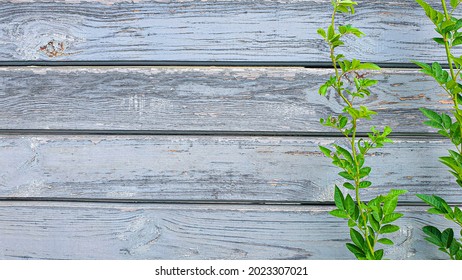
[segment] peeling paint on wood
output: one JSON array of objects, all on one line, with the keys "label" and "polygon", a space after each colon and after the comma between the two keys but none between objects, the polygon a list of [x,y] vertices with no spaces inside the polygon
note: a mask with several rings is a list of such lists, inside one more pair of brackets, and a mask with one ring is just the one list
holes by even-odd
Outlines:
[{"label": "peeling paint on wood", "polygon": [[[56,1],[48,0],[12,0],[1,3],[0,12],[0,60],[173,60],[222,61],[226,60],[253,61],[327,61],[326,47],[315,31],[320,26],[326,25],[322,19],[329,18],[331,5],[327,1],[313,0],[292,1],[246,0],[237,1],[221,0],[208,1],[198,0],[134,1],[112,0],[85,1],[77,0]],[[444,52],[436,45],[428,47],[428,43],[436,35],[430,22],[423,17],[423,13],[414,0],[397,1],[370,0],[361,2],[361,8],[349,21],[367,34],[364,39],[347,44],[346,53],[362,60],[381,62],[408,62],[412,60],[444,60]],[[54,55],[41,51],[42,46],[54,41],[65,44],[67,55]],[[439,4],[438,0],[430,0],[430,4]]]},{"label": "peeling paint on wood", "polygon": [[[349,238],[348,230],[343,221],[328,214],[330,207],[297,206],[187,205],[99,204],[95,203],[1,202],[0,207],[0,258],[7,259],[261,259],[352,259],[344,244]],[[401,230],[393,235],[397,245],[386,247],[385,254],[392,259],[437,259],[445,257],[435,247],[424,241],[421,229],[427,222],[442,227],[447,227],[443,219],[427,214],[419,207],[407,207],[398,209],[405,215],[399,222]]]},{"label": "peeling paint on wood", "polygon": [[[118,199],[135,200],[139,199],[166,200],[203,200],[262,201],[333,202],[333,185],[342,182],[327,158],[319,152],[318,145],[328,145],[342,141],[334,138],[262,137],[174,136],[6,136],[0,137],[0,158],[9,159],[0,163],[0,197],[19,198],[47,197],[81,199]],[[462,194],[443,165],[438,162],[438,157],[446,154],[449,143],[441,140],[395,139],[395,143],[370,155],[369,163],[373,168],[371,180],[377,184],[364,192],[364,200],[393,188],[403,188],[410,191],[401,201],[416,202],[415,193],[434,193],[437,186],[437,193],[452,202],[462,201]]]},{"label": "peeling paint on wood", "polygon": [[[184,131],[192,130],[233,131],[331,132],[331,130],[320,125],[319,119],[329,114],[339,114],[342,109],[339,99],[328,95],[328,101],[317,93],[319,86],[333,72],[327,69],[279,68],[263,67],[253,68],[223,67],[0,67],[0,104],[3,108],[0,113],[0,129],[75,129],[118,130],[161,130]],[[385,69],[373,77],[380,80],[380,88],[374,87],[370,98],[366,99],[366,105],[380,114],[372,121],[377,126],[390,125],[395,132],[427,132],[433,130],[422,124],[424,118],[418,108],[423,107],[445,111],[450,110],[451,106],[445,102],[447,97],[434,81],[415,70],[399,70]],[[370,124],[365,122],[360,124],[360,130],[366,131]]]},{"label": "peeling paint on wood", "polygon": [[[344,246],[349,237],[344,221],[328,216],[335,183],[340,184],[337,171],[319,151],[318,144],[329,145],[342,140],[325,136],[326,129],[319,124],[319,118],[342,111],[338,100],[329,94],[327,102],[317,94],[318,87],[333,72],[328,69],[253,67],[0,67],[0,129],[35,129],[50,135],[0,135],[0,198],[26,201],[0,201],[0,259],[347,259],[352,257]],[[327,60],[326,47],[315,31],[331,13],[327,0],[94,0],[6,0],[0,6],[0,61],[132,61],[279,62],[323,62]],[[444,50],[428,43],[435,34],[432,26],[414,0],[371,0],[362,2],[358,13],[348,20],[368,34],[361,42],[348,41],[347,55],[369,61],[407,63],[411,60],[444,61]],[[415,193],[438,194],[450,202],[460,204],[462,193],[437,157],[447,154],[448,140],[414,138],[395,139],[395,143],[370,155],[373,186],[362,196],[366,200],[391,188],[402,188],[410,191],[400,202],[416,202]],[[428,78],[414,70],[386,69],[373,74],[380,82],[380,90],[375,87],[366,105],[380,114],[373,124],[392,126],[395,132],[427,133],[419,106],[445,112],[452,106],[446,95]],[[394,259],[437,259],[445,257],[423,239],[421,228],[428,223],[444,228],[443,219],[426,213],[426,207],[408,206],[400,209],[406,216],[399,222],[403,228],[395,234],[396,245],[386,249],[387,257]],[[316,132],[317,137],[271,137],[231,136],[241,132]],[[209,136],[167,135],[161,136],[125,135],[127,131],[187,132],[196,130],[210,132]],[[99,130],[112,135],[71,135],[71,130]],[[218,131],[227,131],[230,136],[219,136]],[[295,205],[307,201],[311,206]],[[284,205],[266,205],[261,202]]]}]

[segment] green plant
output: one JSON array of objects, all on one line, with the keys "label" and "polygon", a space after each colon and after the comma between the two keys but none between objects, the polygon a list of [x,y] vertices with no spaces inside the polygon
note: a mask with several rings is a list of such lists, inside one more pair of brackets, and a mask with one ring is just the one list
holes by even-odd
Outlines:
[{"label": "green plant", "polygon": [[[458,83],[461,78],[462,64],[462,57],[455,57],[452,52],[453,47],[462,44],[462,33],[459,31],[462,26],[462,19],[455,18],[452,14],[462,1],[462,0],[451,0],[450,3],[452,10],[449,12],[446,0],[441,0],[443,12],[437,11],[427,3],[421,0],[416,0],[419,5],[423,8],[426,14],[436,27],[435,30],[440,36],[433,39],[436,43],[444,46],[449,69],[449,71],[445,70],[437,61],[430,65],[425,63],[414,61],[414,63],[421,67],[422,72],[432,77],[449,96],[453,102],[452,118],[446,113],[440,113],[424,108],[420,108],[421,112],[429,119],[423,123],[437,129],[439,134],[450,139],[456,150],[449,150],[449,156],[440,157],[440,161],[450,169],[449,171],[455,178],[458,185],[462,187],[462,128],[461,124],[462,120],[462,111],[459,104],[462,100],[462,84]],[[426,226],[422,229],[427,236],[426,240],[439,247],[439,249],[449,255],[451,259],[462,259],[462,246],[461,239],[454,238],[454,229],[448,228],[441,232],[440,230],[433,226]],[[459,226],[462,226],[462,211],[457,207],[451,208],[444,199],[435,195],[431,195],[419,194],[418,197],[432,207],[427,211],[433,214],[443,215],[448,220],[453,222]],[[460,233],[462,236],[462,229]]]},{"label": "green plant", "polygon": [[381,70],[377,65],[370,63],[363,63],[356,59],[349,60],[342,54],[335,53],[338,47],[344,45],[342,39],[347,33],[359,37],[364,35],[360,30],[349,25],[335,26],[336,15],[339,13],[354,14],[357,3],[349,0],[331,0],[333,8],[331,22],[327,29],[318,29],[318,33],[328,45],[330,50],[330,57],[335,73],[319,88],[319,93],[324,96],[329,92],[338,95],[344,104],[343,113],[320,120],[322,125],[336,129],[343,135],[347,143],[345,147],[334,145],[332,150],[320,145],[320,150],[331,160],[333,164],[343,170],[337,174],[346,180],[342,187],[354,191],[353,197],[349,194],[344,195],[339,187],[335,185],[334,200],[337,208],[330,212],[331,215],[348,220],[352,243],[347,243],[346,247],[352,252],[357,259],[371,259],[378,260],[383,258],[384,249],[377,249],[378,242],[385,245],[392,245],[393,241],[381,235],[399,231],[399,226],[391,224],[404,215],[395,211],[399,195],[407,192],[403,190],[392,190],[386,195],[380,195],[374,198],[367,203],[361,200],[360,190],[371,186],[372,182],[367,180],[372,168],[365,165],[366,156],[370,150],[380,148],[386,143],[392,142],[388,137],[392,130],[387,125],[382,132],[371,126],[367,139],[358,137],[358,121],[362,119],[370,120],[376,113],[364,106],[356,106],[354,101],[370,96],[370,87],[377,84],[377,80],[365,78],[365,70]]}]

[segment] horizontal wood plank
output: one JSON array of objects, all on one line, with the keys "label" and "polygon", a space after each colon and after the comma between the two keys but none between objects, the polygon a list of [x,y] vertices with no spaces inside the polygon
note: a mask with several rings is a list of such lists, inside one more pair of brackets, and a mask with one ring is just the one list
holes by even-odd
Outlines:
[{"label": "horizontal wood plank", "polygon": [[[348,229],[345,221],[328,215],[329,207],[319,207],[216,205],[165,205],[127,204],[59,203],[38,202],[32,203],[0,202],[0,258],[5,259],[259,259],[349,259],[353,258],[344,245],[349,239]],[[428,223],[443,228],[451,225],[445,224],[443,218],[424,213],[424,208],[399,208],[405,216],[397,222],[401,227],[400,231],[392,235],[396,245],[386,247],[385,256],[392,259],[433,259],[444,258],[441,252],[424,240],[421,228]]]},{"label": "horizontal wood plank", "polygon": [[[318,145],[340,144],[341,140],[332,138],[261,137],[162,136],[1,136],[0,144],[0,197],[16,198],[116,199],[135,200],[238,201],[333,202],[333,184],[343,184],[336,173],[340,171],[331,165],[329,160],[319,151]],[[368,199],[391,188],[409,189],[409,193],[401,200],[411,202],[421,201],[414,196],[418,193],[437,194],[452,202],[461,202],[462,192],[446,169],[436,158],[446,155],[449,144],[443,140],[410,139],[395,139],[395,143],[373,153],[366,163],[374,168],[371,176],[374,186],[364,191],[363,199]]]},{"label": "horizontal wood plank", "polygon": [[[241,68],[235,67],[35,67],[0,67],[0,104],[2,108],[0,115],[0,129],[127,130],[216,131],[335,132],[319,124],[319,119],[342,111],[341,100],[333,95],[326,99],[318,94],[318,88],[333,72],[328,69],[281,68],[275,67]],[[417,133],[431,131],[427,126],[421,125],[424,118],[417,108],[424,107],[445,111],[451,108],[447,95],[434,81],[415,70],[384,69],[372,76],[380,80],[380,85],[373,88],[371,97],[367,98],[365,104],[379,114],[372,123],[378,126],[390,125],[395,131]],[[368,131],[370,123],[362,123],[359,130]]]},{"label": "horizontal wood plank", "polygon": [[[327,48],[315,31],[320,27],[326,27],[330,19],[331,7],[329,1],[319,0],[274,1],[260,0],[229,1],[177,0],[166,1],[146,0],[129,1],[109,0],[87,1],[64,0],[60,1],[46,0],[8,0],[0,5],[0,61],[40,60],[59,61],[128,60],[237,61],[328,61]],[[350,23],[362,29],[368,36],[360,40],[348,39],[346,53],[363,60],[382,62],[408,62],[412,60],[444,60],[445,52],[430,39],[436,35],[430,22],[414,0],[370,0],[360,2],[356,15],[350,18],[340,17],[341,21]],[[440,1],[430,0],[431,5],[440,6]]]}]

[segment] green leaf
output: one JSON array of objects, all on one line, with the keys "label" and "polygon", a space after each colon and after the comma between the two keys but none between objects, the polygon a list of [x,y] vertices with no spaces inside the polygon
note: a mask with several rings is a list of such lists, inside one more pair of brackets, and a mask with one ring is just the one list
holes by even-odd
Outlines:
[{"label": "green leaf", "polygon": [[441,135],[449,138],[450,136],[451,135],[444,130],[438,130],[438,134],[440,134]]},{"label": "green leaf", "polygon": [[416,61],[412,61],[413,63],[422,68],[422,72],[428,75],[432,75],[432,71],[431,66],[425,63]]},{"label": "green leaf", "polygon": [[392,197],[398,197],[398,196],[406,194],[409,191],[405,190],[391,189],[387,195],[387,197],[391,198]]},{"label": "green leaf", "polygon": [[432,39],[434,40],[434,41],[439,44],[444,45],[445,45],[445,43],[444,39],[439,37],[436,37]]},{"label": "green leaf", "polygon": [[355,188],[351,183],[347,182],[346,181],[343,185],[344,187],[351,190],[355,190]]},{"label": "green leaf", "polygon": [[456,260],[462,260],[462,250],[459,250],[456,254]]},{"label": "green leaf", "polygon": [[454,207],[454,214],[455,218],[458,222],[462,224],[462,212],[459,207]]},{"label": "green leaf", "polygon": [[444,126],[443,128],[442,124],[432,120],[426,120],[428,121],[424,121],[423,124],[424,124],[431,127],[439,129],[444,129]]},{"label": "green leaf", "polygon": [[361,70],[378,70],[382,69],[377,65],[372,63],[363,63],[356,68],[356,69]]},{"label": "green leaf", "polygon": [[325,39],[327,35],[324,29],[320,28],[317,30],[317,32],[318,34]]},{"label": "green leaf", "polygon": [[382,239],[379,239],[376,241],[382,244],[389,245],[394,245],[393,241],[387,238],[380,238]]},{"label": "green leaf", "polygon": [[[455,256],[456,256],[458,252],[461,248],[460,249],[460,245],[454,238],[453,240],[449,246],[450,254],[450,255]],[[456,258],[457,260],[457,257]]]},{"label": "green leaf", "polygon": [[449,228],[445,230],[441,233],[441,240],[442,242],[445,246],[445,248],[449,248],[450,247],[452,242],[454,238],[454,234],[453,229]]},{"label": "green leaf", "polygon": [[331,211],[330,210],[329,214],[336,217],[341,218],[348,218],[348,215],[345,210],[339,209],[335,209]]},{"label": "green leaf", "polygon": [[329,40],[333,39],[332,38],[335,34],[334,26],[333,25],[329,25],[327,32],[327,39]]},{"label": "green leaf", "polygon": [[426,238],[427,241],[441,247],[444,247],[444,243],[441,240],[441,233],[436,227],[430,226],[424,226],[423,229],[422,229],[425,234],[427,234],[428,238]]},{"label": "green leaf", "polygon": [[433,195],[417,194],[416,196],[431,206],[435,208],[445,214],[452,214],[452,211],[448,204],[442,198],[435,195]]},{"label": "green leaf", "polygon": [[319,145],[319,148],[323,153],[326,157],[332,158],[331,153],[332,151],[329,149],[323,146]]},{"label": "green leaf", "polygon": [[352,228],[350,228],[350,235],[351,239],[354,243],[354,244],[360,248],[362,248],[364,247],[364,243],[365,241],[363,237],[359,232]]},{"label": "green leaf", "polygon": [[451,57],[453,61],[456,65],[461,66],[462,64],[462,57],[458,57],[452,56]]},{"label": "green leaf", "polygon": [[361,183],[360,181],[359,188],[367,188],[371,186],[373,184],[369,181],[362,181]]},{"label": "green leaf", "polygon": [[355,227],[357,224],[354,220],[350,219],[348,221],[348,227]]},{"label": "green leaf", "polygon": [[438,208],[442,207],[441,206],[439,202],[433,196],[422,194],[417,194],[416,196],[431,206]]},{"label": "green leaf", "polygon": [[456,9],[459,4],[459,0],[450,0],[450,4],[453,9]]},{"label": "green leaf", "polygon": [[359,30],[360,29],[355,28],[350,25],[346,25],[344,26],[339,26],[339,32],[342,34],[352,34],[358,37],[360,37],[364,35],[364,33]]},{"label": "green leaf", "polygon": [[[443,22],[445,18],[444,14],[441,13],[432,8],[432,7],[425,2],[421,0],[416,0],[416,1],[424,10],[428,18],[437,26]],[[445,1],[447,0],[443,0]]]},{"label": "green leaf", "polygon": [[370,224],[372,228],[375,232],[378,232],[380,229],[380,224],[376,218],[378,217],[378,215],[370,214],[369,221]]},{"label": "green leaf", "polygon": [[384,254],[384,250],[382,249],[380,249],[375,252],[374,253],[375,260],[380,260],[382,259]]},{"label": "green leaf", "polygon": [[389,199],[387,199],[384,203],[383,207],[384,215],[387,215],[393,213],[396,208],[398,202],[398,198],[396,196],[395,198]]},{"label": "green leaf", "polygon": [[354,177],[349,174],[347,173],[349,172],[341,171],[343,172],[339,172],[338,175],[348,180],[354,180]]},{"label": "green leaf", "polygon": [[451,125],[452,125],[452,121],[450,117],[446,114],[442,113],[441,115],[442,123],[445,129],[450,129]]},{"label": "green leaf", "polygon": [[442,123],[442,120],[439,114],[429,109],[423,108],[419,108],[419,109],[425,116],[431,120],[432,120],[440,124]]},{"label": "green leaf", "polygon": [[365,258],[365,254],[363,250],[357,246],[353,244],[349,243],[347,243],[346,246],[350,252],[351,252],[358,258],[363,257],[361,258]]},{"label": "green leaf", "polygon": [[355,211],[355,207],[356,205],[354,201],[350,195],[348,193],[347,195],[344,202],[345,206],[345,208],[350,216],[353,216]]},{"label": "green leaf", "polygon": [[327,93],[327,91],[329,87],[329,85],[325,84],[324,84],[319,88],[318,92],[320,95],[325,96]]},{"label": "green leaf", "polygon": [[339,122],[338,126],[339,128],[343,128],[347,125],[348,121],[348,118],[344,117],[343,115],[339,115],[338,120],[339,118]]},{"label": "green leaf", "polygon": [[462,44],[462,37],[460,37],[456,38],[452,43],[452,46],[456,46]]},{"label": "green leaf", "polygon": [[399,230],[399,226],[393,225],[384,225],[380,230],[379,232],[382,234],[392,233],[397,231]]},{"label": "green leaf", "polygon": [[436,208],[430,208],[426,211],[431,214],[444,215],[446,214],[446,211],[443,211]]},{"label": "green leaf", "polygon": [[450,157],[441,157],[439,158],[440,162],[441,162],[452,169],[454,171],[457,173],[456,177],[462,175],[462,168],[461,166],[462,162],[459,154],[452,151],[448,151],[452,154],[451,155]]},{"label": "green leaf", "polygon": [[446,34],[450,33],[450,32],[455,30],[455,22],[451,20],[447,20],[443,21],[439,28],[439,32],[437,33],[443,34],[441,35]]},{"label": "green leaf", "polygon": [[352,156],[349,151],[340,146],[336,145],[335,144],[335,148],[336,148],[338,153],[342,155],[348,162],[353,163],[354,161]]},{"label": "green leaf", "polygon": [[390,213],[392,214],[385,215],[383,218],[382,222],[385,224],[387,224],[395,221],[403,216],[403,214],[399,213]]},{"label": "green leaf", "polygon": [[350,107],[346,107],[348,108],[345,108],[346,112],[352,117],[357,119],[360,118],[360,112],[354,108]]},{"label": "green leaf", "polygon": [[344,197],[341,191],[338,187],[339,186],[335,185],[334,196],[334,200],[336,207],[342,210],[345,210],[345,204]]},{"label": "green leaf", "polygon": [[371,171],[371,167],[364,167],[360,169],[359,173],[359,177],[362,178],[363,178],[369,175]]}]

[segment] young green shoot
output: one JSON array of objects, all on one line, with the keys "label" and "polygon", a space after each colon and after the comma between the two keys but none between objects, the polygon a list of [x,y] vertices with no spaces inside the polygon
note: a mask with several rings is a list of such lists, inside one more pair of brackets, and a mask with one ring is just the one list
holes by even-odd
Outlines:
[{"label": "young green shoot", "polygon": [[334,94],[338,96],[343,103],[343,113],[336,116],[330,116],[320,120],[321,124],[334,129],[342,134],[346,142],[346,146],[334,145],[330,148],[319,146],[324,155],[332,160],[332,164],[340,168],[338,175],[344,179],[343,188],[351,190],[353,195],[343,193],[340,187],[336,185],[334,189],[334,200],[336,207],[330,214],[346,220],[350,231],[351,242],[346,244],[349,251],[358,259],[381,260],[384,256],[384,250],[379,245],[393,245],[393,240],[382,236],[398,231],[399,227],[393,223],[404,215],[403,214],[395,212],[399,196],[407,192],[403,190],[391,190],[387,195],[379,195],[368,202],[362,201],[361,194],[364,189],[369,188],[373,183],[368,179],[372,170],[366,163],[367,155],[371,150],[383,147],[387,143],[392,142],[388,137],[392,130],[387,126],[381,131],[372,126],[367,138],[358,137],[358,123],[361,119],[370,120],[377,113],[364,106],[355,104],[357,100],[367,98],[371,93],[370,88],[378,83],[377,80],[366,78],[364,71],[381,70],[378,66],[372,63],[364,63],[357,59],[347,60],[344,54],[338,54],[338,47],[345,45],[343,40],[344,36],[351,35],[361,38],[364,34],[359,29],[349,25],[336,26],[336,14],[354,14],[357,3],[349,0],[332,0],[333,11],[330,24],[326,29],[319,29],[318,34],[322,37],[329,47],[331,60],[334,73],[319,89],[320,95]]}]

